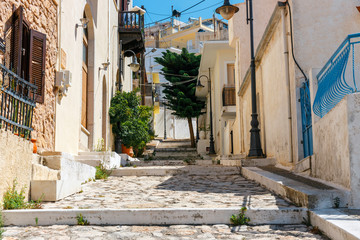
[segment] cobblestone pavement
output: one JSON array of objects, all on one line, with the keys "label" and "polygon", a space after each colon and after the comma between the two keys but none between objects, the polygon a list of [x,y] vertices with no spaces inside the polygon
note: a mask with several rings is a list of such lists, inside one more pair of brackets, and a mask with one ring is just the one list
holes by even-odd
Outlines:
[{"label": "cobblestone pavement", "polygon": [[165,176],[137,177],[133,176],[119,177],[111,177],[107,180],[99,180],[92,182],[83,185],[81,192],[68,197],[55,203],[44,203],[44,209],[65,208],[83,209],[104,208],[119,209],[134,208],[219,208],[247,206],[249,208],[278,208],[294,206],[278,197],[256,183],[247,180],[239,175],[215,176],[205,176],[177,175],[175,176]]},{"label": "cobblestone pavement", "polygon": [[304,240],[327,239],[326,237],[310,233],[310,229],[305,226],[301,225],[275,226],[277,225],[249,226],[235,227],[233,228],[227,225],[214,225],[210,226],[206,225],[194,226],[184,225],[162,226],[72,226],[61,225],[46,227],[5,227],[4,240],[21,240],[25,239],[34,240],[99,240],[105,239],[140,240],[180,240],[204,239],[208,240],[217,239],[242,239],[273,240],[271,239],[290,240],[300,239]]}]

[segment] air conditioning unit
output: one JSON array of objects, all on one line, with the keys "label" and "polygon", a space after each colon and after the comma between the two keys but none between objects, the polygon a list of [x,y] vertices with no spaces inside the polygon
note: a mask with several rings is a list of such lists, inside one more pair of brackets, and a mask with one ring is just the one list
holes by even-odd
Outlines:
[{"label": "air conditioning unit", "polygon": [[62,89],[62,88],[66,87],[65,88],[71,87],[72,81],[72,73],[68,70],[64,70],[56,72],[56,77],[55,86]]}]

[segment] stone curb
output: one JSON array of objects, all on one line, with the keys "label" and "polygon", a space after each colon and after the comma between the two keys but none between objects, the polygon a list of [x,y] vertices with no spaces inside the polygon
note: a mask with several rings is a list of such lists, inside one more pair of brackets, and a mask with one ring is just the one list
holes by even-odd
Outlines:
[{"label": "stone curb", "polygon": [[[4,225],[9,226],[13,225],[20,226],[27,226],[72,225],[77,225],[77,221],[76,217],[80,214],[92,225],[172,225],[185,224],[189,225],[214,224],[230,224],[230,215],[239,213],[239,208],[221,208],[217,209],[201,208],[157,208],[155,209],[63,209],[51,209],[29,210],[7,210],[3,212]],[[303,217],[307,217],[306,209],[302,208],[286,208],[282,209],[247,209],[246,214],[251,220],[249,224],[253,225],[268,224],[301,224]]]},{"label": "stone curb", "polygon": [[359,219],[355,219],[335,209],[324,209],[320,210],[310,211],[310,218],[312,226],[317,226],[320,230],[333,239],[360,240],[360,223]]}]

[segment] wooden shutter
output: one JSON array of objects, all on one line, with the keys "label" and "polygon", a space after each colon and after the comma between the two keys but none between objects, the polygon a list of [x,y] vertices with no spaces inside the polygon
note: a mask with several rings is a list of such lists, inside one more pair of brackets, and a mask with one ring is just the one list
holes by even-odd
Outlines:
[{"label": "wooden shutter", "polygon": [[46,48],[46,35],[42,33],[32,29],[30,31],[30,47],[29,64],[30,62],[29,69],[29,79],[30,83],[37,85],[36,101],[40,103],[44,102],[45,77],[45,70]]},{"label": "wooden shutter", "polygon": [[22,44],[23,38],[22,40],[23,34],[23,9],[21,6],[16,10],[15,10],[10,18],[6,21],[5,26],[5,30],[6,50],[5,59],[6,65],[10,70],[19,75],[21,75],[21,64],[22,48],[23,48]]}]

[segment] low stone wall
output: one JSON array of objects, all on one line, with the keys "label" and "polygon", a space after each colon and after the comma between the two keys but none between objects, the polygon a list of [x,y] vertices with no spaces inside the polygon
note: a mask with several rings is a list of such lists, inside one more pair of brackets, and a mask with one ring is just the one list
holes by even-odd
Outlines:
[{"label": "low stone wall", "polygon": [[31,175],[32,177],[32,160],[33,144],[29,141],[12,134],[10,131],[0,130],[0,196],[0,200],[1,202],[4,193],[8,187],[12,185],[13,180],[16,179],[18,183],[18,191],[22,187],[26,187],[25,192],[27,198],[29,194]]}]

